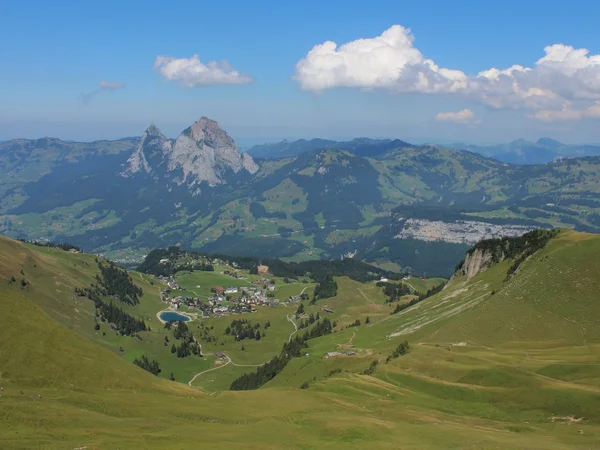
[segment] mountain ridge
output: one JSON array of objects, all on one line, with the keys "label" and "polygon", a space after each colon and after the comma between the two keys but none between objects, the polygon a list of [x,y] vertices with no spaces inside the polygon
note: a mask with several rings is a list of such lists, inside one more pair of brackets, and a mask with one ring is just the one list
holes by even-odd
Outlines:
[{"label": "mountain ridge", "polygon": [[187,248],[222,253],[229,251],[259,257],[283,257],[297,260],[350,257],[367,258],[371,262],[448,276],[454,267],[452,262],[473,240],[525,232],[532,228],[570,227],[585,231],[600,230],[600,157],[563,159],[541,165],[518,165],[506,163],[468,151],[433,145],[407,146],[401,141],[354,140],[357,147],[383,152],[371,157],[343,148],[317,149],[288,158],[260,160],[260,168],[249,155],[241,154],[231,137],[214,122],[204,118],[184,130],[177,140],[167,139],[156,126],[149,126],[138,141],[102,142],[96,149],[80,144],[59,144],[51,140],[17,145],[0,143],[0,232],[19,238],[42,240],[66,240],[121,261],[134,263],[153,246],[183,245]]},{"label": "mountain ridge", "polygon": [[[206,182],[211,187],[226,182],[226,171],[232,171],[235,175],[244,169],[251,174],[257,173],[259,167],[248,154],[241,154],[234,140],[220,127],[216,121],[203,117],[180,133],[177,139],[173,142],[165,137],[155,125],[151,125],[142,136],[134,152],[128,161],[128,166],[121,174],[126,177],[143,171],[156,177],[170,177],[177,184],[185,184],[190,187]],[[154,167],[148,162],[149,158],[154,161]]]}]

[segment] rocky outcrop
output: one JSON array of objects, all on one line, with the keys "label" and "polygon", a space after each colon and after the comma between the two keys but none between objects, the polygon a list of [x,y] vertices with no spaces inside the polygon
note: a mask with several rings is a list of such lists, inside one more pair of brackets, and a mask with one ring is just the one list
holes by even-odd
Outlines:
[{"label": "rocky outcrop", "polygon": [[128,160],[123,176],[127,176],[141,172],[147,173],[157,177],[159,173],[165,176],[175,183],[193,186],[205,182],[210,186],[214,186],[226,183],[228,173],[239,174],[242,170],[254,174],[260,169],[249,154],[241,154],[233,139],[213,120],[203,117],[183,131],[173,144],[153,125],[148,128],[140,140],[134,152]]},{"label": "rocky outcrop", "polygon": [[479,248],[467,253],[464,261],[459,271],[469,279],[486,270],[494,264],[496,258],[494,258],[492,251]]},{"label": "rocky outcrop", "polygon": [[131,156],[127,161],[125,170],[122,176],[129,176],[140,172],[144,172],[150,174],[161,166],[167,161],[172,148],[171,141],[165,137],[155,125],[151,125],[145,131]]}]

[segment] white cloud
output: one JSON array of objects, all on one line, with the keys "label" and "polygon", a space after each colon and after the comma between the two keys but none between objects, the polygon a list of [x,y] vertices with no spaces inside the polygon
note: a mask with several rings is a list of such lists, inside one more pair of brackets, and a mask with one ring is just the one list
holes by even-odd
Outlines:
[{"label": "white cloud", "polygon": [[[514,65],[506,69],[491,68],[472,75],[467,74],[459,70],[440,67],[433,61],[424,57],[413,44],[414,38],[410,30],[399,25],[394,25],[375,38],[358,39],[339,46],[331,40],[315,46],[297,63],[294,78],[303,89],[318,92],[333,88],[384,89],[398,93],[452,94],[465,96],[497,109],[523,109],[535,112],[530,116],[541,119],[546,116],[565,117],[597,117],[593,111],[600,99],[600,55],[589,55],[588,49],[578,49],[562,44],[555,44],[544,49],[545,55],[537,61],[533,67]],[[578,113],[564,112],[565,104],[569,105],[568,111],[575,111]]]},{"label": "white cloud", "polygon": [[565,104],[563,108],[559,110],[542,110],[536,111],[528,116],[541,121],[547,122],[572,121],[588,118],[600,118],[600,102],[596,102],[595,104],[584,109],[574,109],[569,104]]},{"label": "white cloud", "polygon": [[413,37],[409,30],[399,25],[394,25],[379,36],[371,39],[361,39],[344,44],[338,48],[336,43],[329,41],[313,47],[306,57],[297,63],[294,79],[298,81],[303,89],[317,91],[335,87],[376,88],[385,88],[401,92],[422,92],[431,93],[456,91],[466,87],[466,76],[462,72],[438,67],[432,60],[425,59],[419,50],[413,47]]},{"label": "white cloud", "polygon": [[246,84],[252,82],[252,78],[233,69],[227,61],[218,62],[213,60],[204,65],[196,54],[189,58],[176,58],[168,56],[156,56],[154,64],[154,69],[158,71],[165,79],[177,82],[182,85],[188,87],[206,86],[220,84]]},{"label": "white cloud", "polygon": [[441,112],[436,115],[436,120],[440,121],[444,121],[460,123],[467,124],[477,124],[481,123],[481,120],[476,120],[473,112],[469,109],[464,109],[457,112]]},{"label": "white cloud", "polygon": [[126,86],[124,82],[110,82],[103,80],[99,82],[99,87],[96,89],[87,93],[82,93],[79,97],[79,99],[83,105],[89,105],[93,97],[103,92],[108,91],[112,91],[120,89]]},{"label": "white cloud", "polygon": [[122,88],[126,85],[125,84],[124,82],[108,82],[103,80],[99,84],[99,88],[104,89],[113,90]]}]

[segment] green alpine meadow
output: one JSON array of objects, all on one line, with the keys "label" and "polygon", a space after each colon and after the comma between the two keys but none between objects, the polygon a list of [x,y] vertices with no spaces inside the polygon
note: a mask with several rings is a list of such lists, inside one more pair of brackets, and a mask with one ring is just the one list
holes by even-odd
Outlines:
[{"label": "green alpine meadow", "polygon": [[[479,448],[588,448],[596,444],[600,435],[600,341],[598,307],[600,237],[592,234],[560,230],[530,232],[522,237],[484,241],[470,249],[450,279],[398,276],[361,263],[343,269],[340,262],[299,264],[273,261],[270,268],[253,259],[198,254],[175,248],[156,251],[139,270],[126,271],[104,259],[72,249],[29,244],[6,238],[0,239],[1,356],[2,448],[194,448],[198,446],[259,448],[300,447],[463,448],[467,440]],[[265,282],[273,295],[236,309],[243,295],[217,302],[229,306],[228,314],[216,314],[208,305],[216,287],[262,290]],[[190,317],[190,321],[162,322],[159,313],[166,310]],[[173,307],[179,299],[199,299],[204,309],[182,303]],[[200,260],[208,262],[213,271],[197,269]],[[120,312],[110,315],[107,304]],[[319,295],[331,283],[335,287]]]}]

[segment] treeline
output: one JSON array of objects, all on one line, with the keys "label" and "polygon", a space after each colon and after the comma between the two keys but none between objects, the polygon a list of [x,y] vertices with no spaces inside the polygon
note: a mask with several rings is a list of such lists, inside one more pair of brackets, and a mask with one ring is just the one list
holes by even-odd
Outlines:
[{"label": "treeline", "polygon": [[33,240],[17,239],[18,241],[31,244],[37,246],[42,247],[57,248],[66,251],[75,250],[79,252],[82,251],[80,247],[68,243],[64,243],[42,242]]},{"label": "treeline", "polygon": [[[114,329],[122,335],[130,336],[140,331],[145,331],[149,329],[143,320],[135,317],[131,315],[112,303],[104,303],[100,298],[98,292],[92,284],[92,287],[84,288],[75,288],[74,293],[80,297],[85,297],[93,301],[96,309],[96,315],[103,322],[107,322]],[[98,323],[96,326],[99,329]]]},{"label": "treeline", "polygon": [[255,373],[244,374],[232,382],[229,390],[250,390],[257,389],[272,379],[281,372],[292,358],[301,356],[307,345],[306,341],[310,339],[332,333],[333,328],[329,318],[325,318],[318,322],[310,331],[306,331],[302,337],[298,336],[289,342],[284,344],[281,353],[268,362],[258,368]]},{"label": "treeline", "polygon": [[[403,274],[394,273],[352,258],[340,260],[317,260],[298,262],[288,262],[277,259],[262,259],[246,256],[234,256],[219,254],[206,254],[181,250],[177,247],[170,247],[166,249],[160,249],[152,250],[146,257],[144,261],[137,269],[141,272],[161,276],[168,276],[173,274],[175,269],[172,263],[184,253],[193,258],[218,259],[236,264],[241,269],[249,270],[253,275],[258,273],[258,265],[265,265],[269,267],[269,271],[272,275],[283,278],[296,279],[303,277],[309,277],[318,282],[330,277],[347,276],[352,279],[361,282],[371,281],[384,276],[393,280],[401,279]],[[160,263],[160,259],[169,259],[168,263]],[[188,270],[188,266],[181,266]]]},{"label": "treeline", "polygon": [[139,303],[139,299],[143,294],[142,289],[134,284],[132,279],[128,273],[124,270],[119,268],[111,262],[106,265],[99,261],[98,266],[102,276],[97,276],[98,285],[103,290],[103,294],[109,296],[115,296],[122,302],[133,306]]},{"label": "treeline", "polygon": [[173,273],[184,271],[199,271],[214,272],[214,267],[212,264],[202,263],[195,263],[197,264],[189,265],[179,265],[174,267],[173,269]]},{"label": "treeline", "polygon": [[[265,336],[264,331],[261,336],[261,327],[260,323],[255,323],[254,325],[249,321],[245,319],[234,319],[231,323],[225,330],[225,334],[233,336],[235,341],[241,341],[245,339],[252,339],[259,340]],[[267,327],[265,324],[265,328]]]},{"label": "treeline", "polygon": [[151,373],[157,376],[160,374],[161,370],[158,362],[155,360],[150,361],[145,355],[142,355],[141,359],[136,358],[133,362],[134,364]]}]

